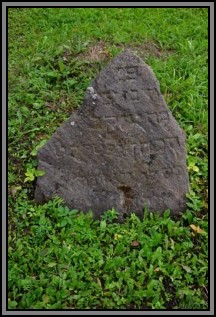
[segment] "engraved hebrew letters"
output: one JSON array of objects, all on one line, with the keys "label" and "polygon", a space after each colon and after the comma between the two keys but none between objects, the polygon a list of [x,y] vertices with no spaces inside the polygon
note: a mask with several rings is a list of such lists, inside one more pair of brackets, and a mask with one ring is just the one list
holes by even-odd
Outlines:
[{"label": "engraved hebrew letters", "polygon": [[188,190],[188,176],[186,166],[186,157],[185,134],[178,124],[167,106],[161,93],[159,83],[150,67],[132,52],[127,50],[116,57],[100,72],[87,89],[83,104],[53,135],[50,139],[38,152],[38,168],[45,171],[45,175],[37,179],[35,194],[36,203],[42,203],[59,194],[70,209],[76,208],[85,212],[92,210],[95,217],[99,219],[103,212],[114,207],[119,213],[119,221],[123,221],[125,215],[135,212],[138,216],[142,216],[144,206],[154,212],[162,212],[168,208],[174,213],[182,212],[186,205],[185,195]]}]

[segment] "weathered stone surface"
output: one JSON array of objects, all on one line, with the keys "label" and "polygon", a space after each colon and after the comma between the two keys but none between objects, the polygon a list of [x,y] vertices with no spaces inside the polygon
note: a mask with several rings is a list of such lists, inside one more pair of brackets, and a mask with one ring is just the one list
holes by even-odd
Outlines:
[{"label": "weathered stone surface", "polygon": [[57,194],[64,199],[66,204],[71,208],[79,209],[85,211],[92,210],[97,217],[106,210],[113,207],[121,213],[120,220],[132,211],[142,216],[144,204],[152,211],[162,212],[168,208],[175,214],[185,209],[185,194],[188,190],[188,177],[186,166],[185,134],[179,126],[168,108],[160,91],[159,84],[152,70],[138,57],[130,51],[125,51],[112,60],[107,67],[103,69],[87,90],[83,106],[64,123],[38,153],[38,168],[45,171],[45,175],[38,178],[35,193],[35,198],[38,203],[42,203]]}]

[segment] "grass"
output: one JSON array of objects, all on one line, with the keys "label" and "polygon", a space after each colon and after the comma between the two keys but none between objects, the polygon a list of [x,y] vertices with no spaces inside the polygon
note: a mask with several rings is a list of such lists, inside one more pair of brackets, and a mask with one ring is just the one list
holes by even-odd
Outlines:
[{"label": "grass", "polygon": [[[208,9],[172,8],[79,8],[75,9],[61,8],[32,9],[10,8],[8,17],[8,202],[8,309],[110,309],[208,309],[208,303],[208,35]],[[122,225],[116,222],[117,213],[114,209],[106,211],[100,220],[93,220],[91,212],[84,214],[80,211],[69,210],[58,197],[41,206],[36,206],[33,199],[35,180],[38,175],[36,158],[37,148],[42,145],[71,113],[81,105],[86,88],[95,76],[116,54],[128,47],[133,48],[153,69],[161,85],[161,90],[171,111],[187,135],[187,163],[190,180],[190,191],[188,195],[187,210],[179,217],[174,219],[167,209],[161,217],[145,210],[141,220],[133,212]]]}]

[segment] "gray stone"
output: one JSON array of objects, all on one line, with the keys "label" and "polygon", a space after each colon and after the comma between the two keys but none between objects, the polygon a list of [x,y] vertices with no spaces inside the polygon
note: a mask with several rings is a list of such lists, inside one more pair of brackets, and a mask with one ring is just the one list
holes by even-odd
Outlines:
[{"label": "gray stone", "polygon": [[176,121],[168,108],[160,91],[159,84],[151,68],[132,52],[127,50],[116,57],[100,73],[87,90],[82,107],[67,120],[53,135],[50,139],[40,150],[38,154],[38,168],[45,171],[45,175],[37,179],[35,194],[35,202],[42,203],[57,195],[63,198],[68,208],[75,208],[85,212],[92,210],[97,219],[106,210],[114,208],[120,213],[120,221],[131,212],[135,212],[138,216],[142,216],[144,205],[154,212],[162,212],[168,208],[174,214],[185,210],[186,204],[185,195],[188,191],[189,185],[186,161],[185,134]]}]

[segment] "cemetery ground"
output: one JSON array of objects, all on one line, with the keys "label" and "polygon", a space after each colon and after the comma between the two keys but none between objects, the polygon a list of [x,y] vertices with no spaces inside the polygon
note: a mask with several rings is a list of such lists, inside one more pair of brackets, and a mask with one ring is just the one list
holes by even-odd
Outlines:
[{"label": "cemetery ground", "polygon": [[[167,9],[134,9],[130,8],[88,9],[14,9],[9,9],[8,24],[8,292],[8,309],[208,309],[208,99],[208,32],[207,9]],[[70,114],[81,105],[86,89],[90,82],[109,61],[124,48],[133,48],[154,71],[161,85],[161,91],[174,116],[187,135],[187,164],[190,180],[190,191],[187,197],[187,210],[177,217],[173,217],[167,209],[160,217],[143,208],[143,218],[139,219],[133,212],[122,225],[115,222],[117,213],[114,209],[105,211],[101,220],[93,220],[91,212],[84,214],[80,211],[67,209],[58,197],[39,207],[34,202],[35,179],[38,175],[36,156],[37,151]]]}]

